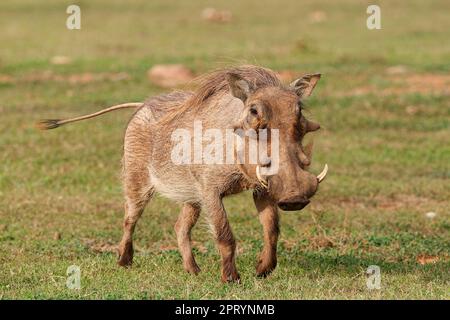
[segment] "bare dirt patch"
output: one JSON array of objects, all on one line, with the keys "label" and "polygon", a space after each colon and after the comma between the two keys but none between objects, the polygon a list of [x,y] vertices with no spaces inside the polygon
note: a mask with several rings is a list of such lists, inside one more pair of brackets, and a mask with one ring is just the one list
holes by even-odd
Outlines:
[{"label": "bare dirt patch", "polygon": [[215,8],[206,8],[202,11],[201,15],[202,19],[210,22],[221,23],[227,23],[231,21],[232,19],[232,15],[231,11],[227,10],[219,10]]},{"label": "bare dirt patch", "polygon": [[193,73],[190,69],[183,65],[179,64],[173,64],[171,65],[155,65],[147,71],[147,75],[148,79],[154,84],[164,88],[171,88],[186,84],[191,81],[194,77]]},{"label": "bare dirt patch", "polygon": [[[409,209],[414,208],[416,209],[422,206],[427,207],[432,207],[436,206],[436,200],[428,198],[415,196],[416,195],[397,194],[399,195],[385,196],[375,196],[370,198],[364,197],[335,197],[327,199],[327,206],[331,206],[335,207],[344,208],[348,210],[366,210],[370,208],[376,208],[391,211],[395,211],[401,209]],[[321,204],[316,204],[316,208],[320,209]]]},{"label": "bare dirt patch", "polygon": [[323,22],[327,20],[327,13],[323,11],[318,10],[311,12],[308,16],[308,18],[311,23],[319,23]]},{"label": "bare dirt patch", "polygon": [[[351,96],[357,96],[371,94],[375,94],[384,96],[393,95],[399,95],[411,93],[432,94],[437,94],[450,95],[450,74],[424,73],[410,73],[407,68],[403,66],[388,67],[382,75],[384,82],[382,86],[370,83],[370,78],[366,75],[351,75],[351,80],[362,85],[357,86],[345,91],[337,92],[324,91],[323,93],[327,95],[342,97]],[[304,72],[286,69],[277,71],[277,74],[283,83],[287,84],[303,75]],[[413,113],[417,110],[409,109],[407,113]],[[387,82],[390,86],[385,86]]]},{"label": "bare dirt patch", "polygon": [[51,71],[44,71],[42,72],[35,72],[15,77],[8,75],[0,74],[0,84],[11,84],[28,83],[51,82],[66,82],[72,84],[83,84],[102,81],[118,81],[127,80],[131,77],[127,73],[123,72],[115,73],[84,73],[65,75],[57,74]]},{"label": "bare dirt patch", "polygon": [[412,93],[450,95],[450,75],[426,73],[428,74],[410,74],[388,73],[386,76],[386,80],[390,82],[392,86],[385,88],[380,88],[375,85],[371,85],[361,86],[339,95],[346,96],[354,96],[370,94],[375,94],[384,96],[391,95],[398,95]]},{"label": "bare dirt patch", "polygon": [[335,246],[335,244],[330,238],[326,236],[320,235],[321,236],[317,236],[310,239],[312,247],[316,249],[325,248],[330,248]]},{"label": "bare dirt patch", "polygon": [[422,254],[418,256],[417,257],[416,259],[419,264],[424,265],[429,264],[433,264],[439,261],[440,260],[439,256],[428,255],[426,254]]},{"label": "bare dirt patch", "polygon": [[112,241],[103,241],[96,239],[84,239],[83,242],[87,248],[96,253],[106,253],[108,252],[113,253],[117,253],[118,251],[118,247],[117,243],[113,243]]}]

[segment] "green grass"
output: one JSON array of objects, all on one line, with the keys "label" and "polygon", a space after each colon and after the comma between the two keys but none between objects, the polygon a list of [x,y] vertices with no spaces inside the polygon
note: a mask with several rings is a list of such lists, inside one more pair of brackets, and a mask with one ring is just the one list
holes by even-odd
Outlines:
[{"label": "green grass", "polygon": [[[56,0],[38,1],[25,0],[0,3],[0,198],[0,299],[18,298],[186,299],[450,299],[450,214],[450,124],[449,89],[450,55],[448,1],[379,1],[382,12],[382,31],[368,31],[365,26],[367,3],[318,1],[218,1],[214,6],[231,10],[234,20],[228,24],[212,24],[200,19],[201,9],[213,5],[205,1],[77,1],[82,9],[82,30],[70,31],[65,28],[66,4]],[[301,211],[282,214],[278,267],[270,277],[262,280],[255,277],[256,257],[262,245],[262,233],[250,195],[246,193],[227,199],[226,205],[239,247],[237,263],[242,279],[240,286],[220,284],[219,256],[203,219],[194,230],[196,256],[202,271],[196,278],[183,271],[173,228],[180,207],[158,196],[150,205],[139,222],[135,235],[136,255],[132,269],[119,269],[113,247],[121,238],[122,199],[119,175],[123,131],[131,112],[118,112],[90,122],[81,123],[50,132],[37,132],[33,123],[40,118],[74,116],[124,101],[138,101],[164,91],[147,81],[146,70],[156,63],[183,63],[199,74],[221,65],[240,62],[255,63],[278,70],[292,70],[296,72],[322,72],[324,76],[308,104],[308,114],[324,127],[315,137],[314,171],[318,172],[326,161],[330,167],[329,176],[310,206]],[[43,76],[47,71],[64,77],[84,73],[127,73],[130,78],[120,81],[95,81],[87,83],[48,80]],[[367,290],[365,273],[369,264],[381,267],[381,290]],[[66,268],[77,264],[81,269],[81,291],[66,289]],[[53,65],[48,61],[55,55],[70,56],[74,61],[67,65]],[[326,13],[326,21],[312,24],[308,14],[320,10]],[[419,265],[417,257],[424,254],[440,258],[435,264]],[[389,76],[388,67],[403,65],[407,73]],[[422,77],[424,81],[416,91],[411,81]],[[429,210],[438,213],[433,220],[424,216]]]}]

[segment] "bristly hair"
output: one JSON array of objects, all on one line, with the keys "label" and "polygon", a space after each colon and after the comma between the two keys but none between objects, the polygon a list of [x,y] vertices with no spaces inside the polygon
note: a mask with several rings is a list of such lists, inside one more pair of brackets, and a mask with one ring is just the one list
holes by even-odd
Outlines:
[{"label": "bristly hair", "polygon": [[58,122],[61,120],[59,119],[45,119],[47,120],[42,120],[37,123],[36,125],[38,129],[42,130],[46,130],[58,128],[60,125]]},{"label": "bristly hair", "polygon": [[183,105],[169,113],[165,116],[163,120],[169,121],[189,109],[197,108],[201,108],[205,101],[209,100],[211,97],[220,95],[228,92],[229,89],[227,79],[227,74],[232,73],[237,74],[247,81],[251,83],[253,88],[258,88],[270,86],[284,86],[273,70],[251,65],[241,65],[243,66],[225,68],[216,70],[201,76],[194,80],[193,83],[197,85],[198,88],[194,91],[192,95]]},{"label": "bristly hair", "polygon": [[218,93],[222,93],[228,91],[227,74],[232,73],[240,76],[247,81],[251,83],[253,88],[259,88],[269,86],[282,86],[281,82],[273,70],[251,65],[242,65],[244,66],[233,67],[216,70],[199,77],[195,81],[198,85],[198,89],[196,90],[192,99],[192,103],[196,105],[200,105],[210,97]]}]

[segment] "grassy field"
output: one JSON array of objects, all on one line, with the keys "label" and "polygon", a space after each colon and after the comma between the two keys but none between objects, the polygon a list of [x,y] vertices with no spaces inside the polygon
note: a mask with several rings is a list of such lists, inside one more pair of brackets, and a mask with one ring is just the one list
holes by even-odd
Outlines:
[{"label": "grassy field", "polygon": [[[382,29],[370,31],[366,27],[368,1],[287,0],[283,1],[162,1],[77,1],[82,11],[82,30],[70,31],[65,28],[67,2],[52,0],[40,1],[0,1],[0,213],[0,299],[97,299],[407,299],[450,299],[450,44],[448,40],[450,3],[446,0],[377,1],[382,11]],[[131,112],[117,112],[98,119],[47,132],[36,131],[33,123],[41,118],[75,116],[121,102],[140,101],[165,90],[149,83],[145,72],[156,63],[183,63],[199,74],[217,67],[241,62],[257,64],[293,75],[308,72],[321,72],[323,77],[308,104],[308,115],[321,123],[323,129],[314,136],[315,152],[312,170],[318,173],[325,162],[330,166],[329,176],[310,205],[301,212],[282,213],[278,268],[268,279],[255,278],[256,257],[262,246],[262,232],[250,194],[246,193],[227,199],[226,205],[238,244],[237,264],[243,281],[238,285],[224,285],[220,283],[219,256],[203,219],[195,228],[193,235],[197,260],[203,271],[195,278],[183,272],[173,229],[180,207],[158,196],[148,207],[137,227],[135,265],[129,270],[116,266],[115,246],[121,238],[122,198],[119,176],[123,132]],[[234,19],[229,23],[212,23],[201,19],[201,11],[208,6],[231,10]],[[81,290],[66,289],[66,268],[77,264],[81,269]],[[370,264],[381,268],[381,290],[367,290],[366,271]],[[50,63],[53,56],[68,56],[72,63],[61,65]],[[426,216],[429,211],[437,213],[433,219]]]}]

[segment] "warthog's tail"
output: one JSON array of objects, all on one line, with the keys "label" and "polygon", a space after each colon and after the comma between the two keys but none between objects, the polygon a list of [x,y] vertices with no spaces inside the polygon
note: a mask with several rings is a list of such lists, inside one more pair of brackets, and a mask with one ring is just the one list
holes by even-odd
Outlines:
[{"label": "warthog's tail", "polygon": [[136,103],[126,103],[113,106],[110,107],[91,114],[86,115],[68,119],[50,119],[42,120],[37,123],[37,127],[42,130],[45,130],[57,128],[65,124],[79,121],[96,117],[103,114],[120,109],[131,108],[137,108],[143,106],[143,102],[138,102]]}]

